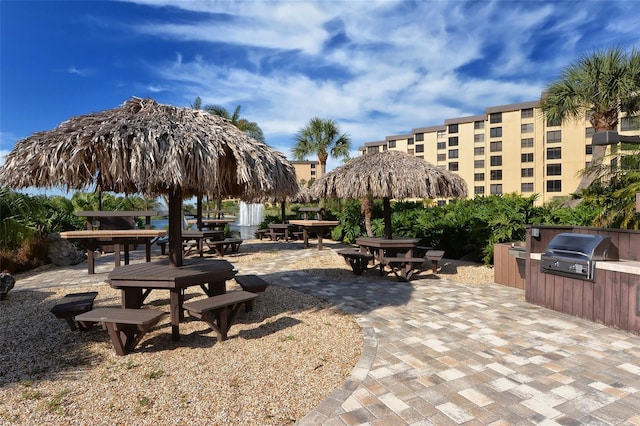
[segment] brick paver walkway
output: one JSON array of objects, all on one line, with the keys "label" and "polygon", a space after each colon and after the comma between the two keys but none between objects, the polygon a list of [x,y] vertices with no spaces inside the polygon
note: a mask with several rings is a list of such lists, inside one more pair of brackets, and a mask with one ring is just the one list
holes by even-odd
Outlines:
[{"label": "brick paver walkway", "polygon": [[[300,271],[287,270],[287,264],[295,257],[336,256],[330,242],[322,252],[312,249],[305,250],[282,243],[282,258],[240,269],[242,274],[259,274],[272,284],[285,286],[326,299],[355,317],[363,330],[364,344],[360,360],[345,383],[297,424],[304,425],[444,425],[467,424],[619,425],[640,424],[640,340],[639,336],[526,303],[523,291],[493,284],[467,285],[424,275],[406,284],[394,280],[365,282],[334,282]],[[18,280],[15,289],[48,286],[101,283],[112,266],[110,258],[99,259],[96,276],[87,276],[85,263],[69,268],[59,268]]]}]

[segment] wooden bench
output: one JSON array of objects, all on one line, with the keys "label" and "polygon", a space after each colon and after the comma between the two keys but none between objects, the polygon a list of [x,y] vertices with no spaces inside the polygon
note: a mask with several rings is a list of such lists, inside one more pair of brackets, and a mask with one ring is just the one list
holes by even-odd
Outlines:
[{"label": "wooden bench", "polygon": [[264,237],[270,234],[270,229],[266,228],[268,229],[259,229],[256,231],[257,237],[258,235],[259,240],[263,240]]},{"label": "wooden bench", "polygon": [[78,315],[92,310],[95,299],[99,292],[85,292],[83,293],[71,293],[64,296],[61,301],[50,309],[50,312],[60,319],[65,319],[72,331],[79,329],[83,331],[89,329],[82,324],[77,324],[74,318]]},{"label": "wooden bench", "polygon": [[438,263],[443,257],[445,252],[442,250],[428,250],[425,255],[426,259],[430,260],[432,264],[432,269],[433,273],[437,273],[438,269]]},{"label": "wooden bench", "polygon": [[122,356],[132,352],[144,335],[156,325],[162,316],[167,313],[154,310],[142,309],[99,308],[76,316],[76,320],[86,326],[100,321],[107,331],[115,350],[116,354]]},{"label": "wooden bench", "polygon": [[[269,284],[261,278],[255,275],[243,275],[234,277],[235,281],[241,286],[243,290],[253,293],[260,293],[265,291]],[[245,303],[245,312],[249,312],[253,310],[254,299]]]},{"label": "wooden bench", "polygon": [[360,275],[367,270],[369,262],[370,262],[375,258],[372,254],[361,252],[357,250],[353,249],[337,250],[337,254],[342,255],[348,265],[350,265],[355,275]]},{"label": "wooden bench", "polygon": [[223,240],[211,240],[206,243],[215,251],[217,255],[223,257],[225,252],[229,251],[232,253],[237,253],[241,244],[242,244],[243,240],[238,238],[226,238]]},{"label": "wooden bench", "polygon": [[191,302],[184,303],[183,306],[189,313],[192,316],[208,323],[217,335],[218,341],[223,341],[227,339],[228,332],[239,310],[242,305],[255,299],[258,295],[247,291],[241,290],[226,293]]},{"label": "wooden bench", "polygon": [[426,258],[414,257],[384,257],[381,262],[390,268],[399,281],[409,281],[414,273],[422,270],[422,265],[426,262]]}]

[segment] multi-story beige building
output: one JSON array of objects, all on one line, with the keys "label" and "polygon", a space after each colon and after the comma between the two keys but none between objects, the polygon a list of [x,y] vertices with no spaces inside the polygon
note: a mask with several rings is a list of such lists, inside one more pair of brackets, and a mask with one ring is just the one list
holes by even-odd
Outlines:
[{"label": "multi-story beige building", "polygon": [[298,182],[305,187],[309,182],[319,178],[322,174],[322,172],[318,161],[289,161],[294,167],[297,177]]},{"label": "multi-story beige building", "polygon": [[[438,166],[459,174],[466,181],[470,196],[493,194],[519,193],[526,197],[538,193],[537,205],[544,204],[559,196],[566,196],[575,191],[580,179],[579,172],[589,164],[592,150],[591,139],[593,129],[586,116],[582,119],[559,124],[545,122],[538,101],[532,101],[486,108],[485,114],[447,119],[442,125],[412,129],[410,134],[386,136],[384,141],[368,142],[359,148],[361,153],[389,150],[405,151]],[[622,135],[640,135],[640,117],[622,117],[618,130]]]}]

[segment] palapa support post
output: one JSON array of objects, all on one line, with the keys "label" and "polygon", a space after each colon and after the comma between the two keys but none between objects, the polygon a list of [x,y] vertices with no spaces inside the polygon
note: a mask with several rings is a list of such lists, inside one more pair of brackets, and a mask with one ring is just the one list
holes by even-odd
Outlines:
[{"label": "palapa support post", "polygon": [[168,231],[169,241],[169,262],[171,266],[179,267],[183,265],[182,238],[182,191],[180,187],[172,186],[169,190],[169,204],[168,208],[169,218],[169,227]]}]

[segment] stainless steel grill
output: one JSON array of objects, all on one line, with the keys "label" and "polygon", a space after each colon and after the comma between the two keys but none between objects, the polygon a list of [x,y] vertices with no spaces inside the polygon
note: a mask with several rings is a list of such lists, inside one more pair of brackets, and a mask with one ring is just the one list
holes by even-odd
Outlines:
[{"label": "stainless steel grill", "polygon": [[541,272],[559,275],[586,280],[594,281],[595,262],[599,260],[619,260],[618,248],[611,243],[610,237],[598,235],[570,233],[562,233],[555,236],[549,243],[545,252],[541,257]]}]

